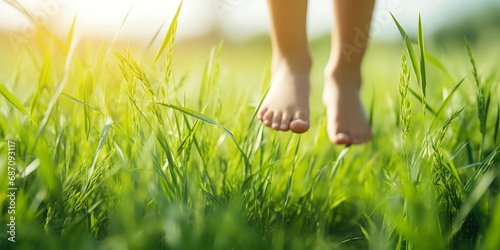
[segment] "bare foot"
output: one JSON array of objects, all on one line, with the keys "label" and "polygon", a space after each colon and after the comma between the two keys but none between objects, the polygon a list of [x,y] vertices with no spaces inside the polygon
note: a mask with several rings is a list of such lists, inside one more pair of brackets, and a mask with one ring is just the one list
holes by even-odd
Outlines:
[{"label": "bare foot", "polygon": [[361,85],[361,79],[360,74],[355,74],[355,77],[339,77],[332,74],[326,74],[325,79],[325,83],[323,95],[323,102],[327,109],[327,129],[331,142],[335,144],[360,144],[368,141],[372,138],[371,128],[364,112],[360,98],[359,93]]},{"label": "bare foot", "polygon": [[309,118],[309,104],[310,82],[309,74],[310,68],[304,69],[293,69],[283,60],[273,65],[272,76],[272,81],[270,89],[257,115],[259,119],[267,126],[277,130],[286,131],[290,130],[296,133],[303,133],[307,131],[310,125]]}]

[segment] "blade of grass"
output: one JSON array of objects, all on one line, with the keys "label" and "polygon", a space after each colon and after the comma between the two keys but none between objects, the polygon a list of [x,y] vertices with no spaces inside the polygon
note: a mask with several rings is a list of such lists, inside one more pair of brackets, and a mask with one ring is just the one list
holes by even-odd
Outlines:
[{"label": "blade of grass", "polygon": [[94,169],[97,163],[97,160],[101,151],[104,146],[109,130],[110,126],[113,122],[111,118],[107,117],[103,128],[101,134],[100,140],[93,158],[92,164],[88,172],[88,178],[84,188],[84,190],[86,190],[92,178],[93,172],[94,174]]},{"label": "blade of grass", "polygon": [[466,142],[461,145],[463,146],[461,146],[451,155],[450,159],[452,160],[458,156],[466,147],[470,142],[471,141],[466,141]]},{"label": "blade of grass", "polygon": [[464,166],[457,168],[457,171],[459,171],[470,168],[478,166],[481,166],[483,162],[479,162],[475,163]]},{"label": "blade of grass", "polygon": [[460,229],[465,220],[469,214],[486,192],[491,184],[495,179],[496,175],[494,170],[490,170],[484,174],[484,175],[467,198],[461,207],[458,213],[455,217],[453,221],[452,226],[451,236],[457,233]]},{"label": "blade of grass", "polygon": [[371,127],[373,127],[374,115],[376,99],[376,89],[374,89],[372,93],[372,98],[369,113],[369,123]]},{"label": "blade of grass", "polygon": [[352,148],[349,146],[345,146],[347,147],[344,147],[333,164],[331,168],[329,180],[332,180],[335,174],[335,173],[341,162],[345,157],[350,150]]},{"label": "blade of grass", "polygon": [[426,78],[425,57],[424,44],[423,31],[421,19],[421,15],[419,13],[418,37],[418,41],[420,50],[420,66],[421,78],[420,76],[421,82],[421,88],[424,100],[425,102],[426,96],[426,89],[427,85]]},{"label": "blade of grass", "polygon": [[69,79],[71,64],[72,59],[75,52],[76,46],[75,42],[70,43],[70,49],[67,56],[66,56],[64,65],[63,74],[55,92],[51,98],[44,114],[43,120],[40,124],[39,128],[35,137],[35,141],[33,147],[34,149],[37,143],[47,124],[52,113],[63,90]]},{"label": "blade of grass", "polygon": [[[450,158],[442,148],[439,148],[440,153],[442,154],[444,159],[446,160],[448,164],[445,164],[445,167],[449,168],[448,169],[452,174],[452,175],[455,179],[461,188],[462,186],[463,188],[462,182],[459,175],[457,170],[453,162]],[[463,191],[462,189],[461,191]]]},{"label": "blade of grass", "polygon": [[[421,96],[414,91],[410,86],[408,89],[411,94],[421,103],[424,104],[424,102]],[[427,104],[426,103],[425,107],[429,112],[435,116],[437,116],[437,111],[433,108]]]},{"label": "blade of grass", "polygon": [[31,14],[26,8],[16,0],[3,0],[12,7],[19,11],[19,12],[23,14],[34,23],[36,23],[35,22],[32,15]]},{"label": "blade of grass", "polygon": [[468,38],[464,38],[466,48],[468,57],[469,57],[470,62],[472,67],[472,71],[475,81],[476,84],[479,88],[480,84],[480,78],[478,74],[476,64],[474,58],[473,58],[469,43],[467,39]]},{"label": "blade of grass", "polygon": [[467,182],[465,185],[465,190],[469,190],[477,185],[475,184],[478,183],[481,178],[493,165],[495,161],[496,156],[500,154],[500,145],[499,145],[490,153],[476,170],[472,176]]},{"label": "blade of grass", "polygon": [[44,55],[44,60],[36,86],[36,89],[30,105],[30,112],[31,116],[34,116],[38,108],[40,95],[42,94],[42,88],[48,80],[49,76],[49,72],[51,71],[51,62],[50,58],[48,54]]},{"label": "blade of grass", "polygon": [[27,116],[33,121],[31,118],[31,117],[20,101],[10,92],[7,89],[1,82],[0,84],[0,94],[2,94],[9,103],[10,103],[20,111]]},{"label": "blade of grass", "polygon": [[436,113],[435,112],[435,117],[432,122],[429,128],[428,129],[428,133],[430,133],[430,132],[437,123],[438,120],[440,116],[451,100],[455,93],[457,89],[461,86],[465,79],[464,77],[452,90],[440,107]]},{"label": "blade of grass", "polygon": [[[271,75],[270,66],[269,64],[267,68],[266,66],[266,71],[264,76],[263,87],[263,94],[261,99],[252,116],[252,118],[249,124],[248,129],[250,129],[257,114],[261,107],[263,102],[269,91],[271,85],[269,83],[271,80]],[[266,87],[267,84],[267,89]]]},{"label": "blade of grass", "polygon": [[497,118],[495,124],[494,135],[493,140],[496,146],[497,144],[498,146],[498,138],[500,127],[500,103],[498,103],[497,106]]},{"label": "blade of grass", "polygon": [[178,22],[178,16],[183,3],[182,0],[173,19],[168,30],[160,47],[154,60],[153,65],[155,64],[162,54],[165,48],[168,44],[170,51],[172,45],[175,38],[175,33],[177,28]]},{"label": "blade of grass", "polygon": [[403,39],[405,44],[415,73],[417,79],[417,83],[420,87],[421,79],[421,75],[416,56],[413,47],[412,43],[409,37],[406,32],[399,23],[392,13],[391,14],[391,15]]},{"label": "blade of grass", "polygon": [[179,111],[188,115],[196,118],[219,127],[225,131],[231,138],[237,147],[241,154],[244,159],[246,167],[250,167],[250,164],[248,158],[231,132],[224,127],[207,116],[203,114],[188,108],[178,106],[164,103],[156,102],[155,103],[155,104],[171,108],[175,110]]},{"label": "blade of grass", "polygon": [[444,66],[436,57],[431,54],[427,52],[424,52],[426,61],[431,63],[432,64],[440,70],[448,77],[451,79],[453,79],[453,76],[448,72]]},{"label": "blade of grass", "polygon": [[26,166],[22,173],[20,177],[23,178],[25,178],[38,168],[40,165],[40,161],[39,159],[35,159],[35,160]]},{"label": "blade of grass", "polygon": [[[295,167],[297,162],[297,157],[294,157],[291,170],[289,175],[287,179],[286,185],[285,196],[285,201],[283,205],[283,211],[285,211],[283,215],[285,215],[288,207],[290,196],[291,189],[292,187],[293,175],[295,171]],[[296,144],[295,153],[294,151],[294,156],[297,156],[299,147],[300,145],[300,135]]]},{"label": "blade of grass", "polygon": [[196,120],[192,128],[190,128],[190,126],[186,124],[186,125],[188,129],[188,135],[186,135],[179,146],[177,150],[177,156],[179,156],[182,152],[183,151],[191,147],[192,141],[193,136],[194,138],[194,132],[195,132],[200,120]]},{"label": "blade of grass", "polygon": [[492,211],[492,219],[488,226],[488,228],[486,231],[486,235],[483,242],[484,245],[483,245],[482,249],[494,249],[498,248],[499,245],[500,247],[500,237],[498,237],[498,233],[500,230],[500,199],[497,199],[496,205],[496,209]]},{"label": "blade of grass", "polygon": [[158,174],[159,175],[159,179],[161,183],[162,187],[162,189],[170,198],[171,199],[175,197],[173,190],[175,189],[172,182],[168,180],[168,179],[164,171],[163,170],[161,165],[156,156],[152,154],[151,157],[153,160],[154,165],[153,163],[154,168]]},{"label": "blade of grass", "polygon": [[67,36],[67,43],[66,47],[64,51],[67,56],[70,50],[70,47],[73,41],[74,35],[74,29],[76,24],[77,16],[74,17],[74,18],[71,26]]},{"label": "blade of grass", "polygon": [[135,143],[134,139],[124,131],[124,129],[117,123],[113,121],[112,124],[116,127],[117,127],[120,132],[124,135],[133,143]]},{"label": "blade of grass", "polygon": [[157,30],[151,39],[146,47],[146,51],[148,51],[151,47],[158,36],[160,34],[161,30],[165,24],[166,23],[162,23]]},{"label": "blade of grass", "polygon": [[[93,110],[101,114],[102,115],[104,115],[104,113],[97,108],[94,107],[72,96],[63,92],[61,92],[61,96],[67,97],[68,98],[76,102]],[[44,86],[44,88],[49,90],[53,92],[54,92],[57,90],[47,86]]]}]

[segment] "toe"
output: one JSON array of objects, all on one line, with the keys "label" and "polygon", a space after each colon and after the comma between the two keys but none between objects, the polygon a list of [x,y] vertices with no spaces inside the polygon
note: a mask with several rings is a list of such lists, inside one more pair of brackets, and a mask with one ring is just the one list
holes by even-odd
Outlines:
[{"label": "toe", "polygon": [[272,111],[268,111],[264,114],[263,119],[263,121],[264,125],[269,126],[267,127],[271,126],[274,112]]},{"label": "toe", "polygon": [[276,112],[273,116],[272,125],[271,127],[275,130],[281,129],[280,128],[282,117],[282,113],[280,112]]},{"label": "toe", "polygon": [[261,108],[258,113],[257,116],[258,119],[262,121],[263,121],[264,116],[266,113],[268,109],[266,108],[268,107],[261,107]]},{"label": "toe", "polygon": [[290,130],[291,130],[296,133],[302,133],[306,132],[309,128],[310,124],[308,116],[302,113],[297,113],[293,120],[290,123]]},{"label": "toe", "polygon": [[288,131],[290,127],[290,121],[291,123],[293,116],[288,113],[284,113],[282,117],[280,129],[283,131]]},{"label": "toe", "polygon": [[310,125],[308,121],[300,120],[302,119],[296,119],[298,120],[293,120],[290,124],[290,130],[291,130],[296,133],[302,133],[306,132],[309,128]]},{"label": "toe", "polygon": [[343,144],[348,145],[352,143],[353,143],[351,136],[349,134],[341,132],[335,134],[334,138],[331,138],[332,143],[337,144]]}]

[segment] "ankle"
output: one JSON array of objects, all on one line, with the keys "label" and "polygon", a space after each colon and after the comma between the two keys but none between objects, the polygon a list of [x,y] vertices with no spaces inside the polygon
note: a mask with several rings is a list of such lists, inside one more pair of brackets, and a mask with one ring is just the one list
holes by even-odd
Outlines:
[{"label": "ankle", "polygon": [[312,66],[312,60],[309,54],[307,53],[288,55],[284,55],[276,53],[277,54],[273,54],[272,62],[271,67],[272,71],[275,72],[286,69],[294,73],[305,74],[309,74],[311,70]]},{"label": "ankle", "polygon": [[347,66],[343,65],[333,65],[329,63],[324,71],[324,75],[325,79],[330,79],[329,81],[327,80],[326,83],[339,85],[340,86],[347,86],[359,88],[361,87],[361,82],[362,80],[360,67],[348,65]]}]

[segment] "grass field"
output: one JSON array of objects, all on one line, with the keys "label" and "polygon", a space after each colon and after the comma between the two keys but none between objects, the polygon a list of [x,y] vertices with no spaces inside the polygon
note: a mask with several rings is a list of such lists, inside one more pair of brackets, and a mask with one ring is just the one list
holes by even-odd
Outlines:
[{"label": "grass field", "polygon": [[[1,62],[0,89],[3,96],[0,100],[0,170],[0,249],[498,249],[500,245],[500,179],[500,155],[499,53],[492,42],[472,44],[469,51],[463,41],[442,45],[420,37],[414,43],[372,44],[364,65],[363,100],[373,126],[374,139],[369,144],[347,147],[331,145],[326,134],[323,108],[319,100],[321,85],[321,67],[327,59],[329,40],[322,38],[311,41],[311,48],[314,59],[311,130],[303,135],[276,132],[262,126],[254,116],[270,81],[269,71],[270,49],[266,38],[240,45],[234,43],[195,47],[181,44],[172,46],[175,32],[175,20],[161,46],[142,53],[120,47],[94,46],[76,42],[71,35],[59,44],[42,30],[30,49],[19,51],[9,60]],[[15,152],[15,243],[8,241],[10,217],[9,164],[8,152]],[[16,143],[14,149],[7,140]]]}]

